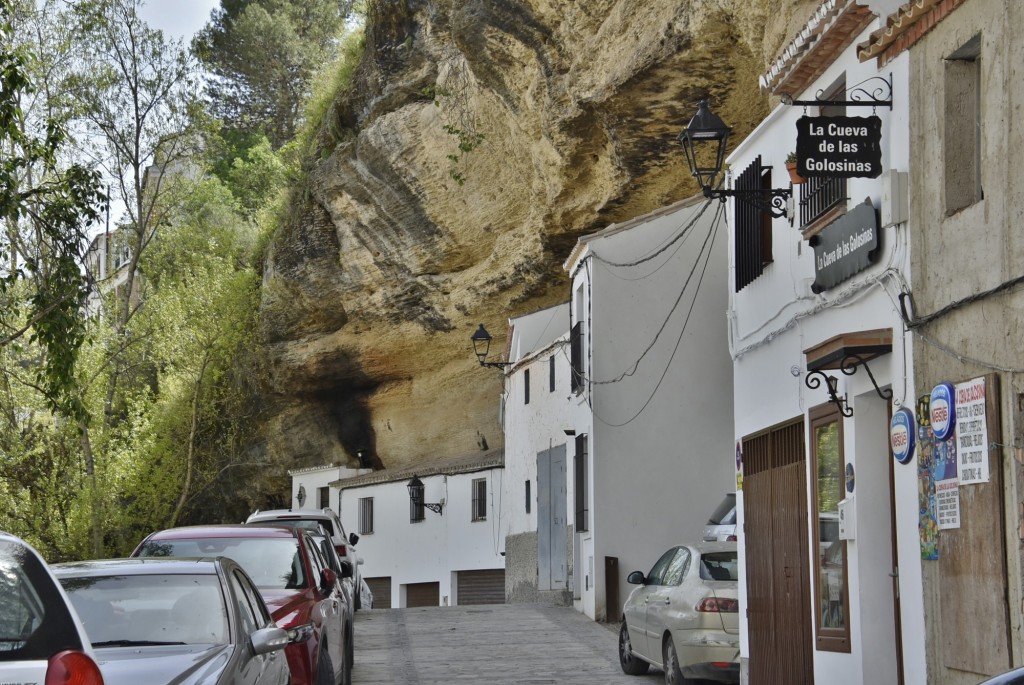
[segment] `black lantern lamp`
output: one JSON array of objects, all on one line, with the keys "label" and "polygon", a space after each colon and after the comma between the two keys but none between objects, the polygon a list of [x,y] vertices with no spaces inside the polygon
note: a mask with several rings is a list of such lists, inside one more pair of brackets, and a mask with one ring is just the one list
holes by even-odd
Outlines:
[{"label": "black lantern lamp", "polygon": [[478,329],[471,337],[473,344],[475,353],[481,366],[503,369],[511,364],[508,362],[486,362],[492,338],[481,323]]},{"label": "black lantern lamp", "polygon": [[409,492],[410,500],[415,504],[421,504],[426,508],[440,515],[443,509],[443,503],[429,503],[422,501],[424,498],[424,484],[415,474],[406,486]]},{"label": "black lantern lamp", "polygon": [[697,180],[705,197],[724,201],[727,197],[733,197],[762,211],[767,211],[775,218],[787,216],[787,202],[792,196],[791,188],[768,189],[732,190],[718,188],[731,129],[716,115],[710,111],[707,100],[702,100],[695,115],[678,136],[687,158],[691,173]]}]

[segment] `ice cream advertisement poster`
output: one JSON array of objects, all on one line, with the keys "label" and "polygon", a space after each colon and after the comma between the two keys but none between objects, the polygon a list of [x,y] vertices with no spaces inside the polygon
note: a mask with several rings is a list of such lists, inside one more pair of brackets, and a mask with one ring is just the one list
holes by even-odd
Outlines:
[{"label": "ice cream advertisement poster", "polygon": [[924,395],[918,399],[917,419],[918,423],[918,461],[919,531],[921,558],[925,560],[938,560],[938,534],[937,505],[934,472],[935,445],[937,441],[932,432],[930,424],[930,395]]}]

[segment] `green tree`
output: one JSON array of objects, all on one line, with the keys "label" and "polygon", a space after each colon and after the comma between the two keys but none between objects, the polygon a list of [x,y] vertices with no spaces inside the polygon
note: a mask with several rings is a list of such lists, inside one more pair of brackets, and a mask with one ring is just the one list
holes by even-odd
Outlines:
[{"label": "green tree", "polygon": [[351,9],[351,1],[326,0],[222,0],[221,7],[215,10],[210,23],[198,34],[193,44],[196,54],[212,75],[205,92],[212,111],[230,128],[247,133],[263,132],[276,150],[294,138],[313,74],[331,55]]}]

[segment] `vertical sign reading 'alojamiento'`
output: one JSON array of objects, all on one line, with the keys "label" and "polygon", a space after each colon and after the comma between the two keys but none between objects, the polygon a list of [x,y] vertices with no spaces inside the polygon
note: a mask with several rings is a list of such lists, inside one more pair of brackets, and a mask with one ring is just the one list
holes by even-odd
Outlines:
[{"label": "vertical sign reading 'alojamiento'", "polygon": [[987,426],[985,381],[983,377],[955,385],[956,411],[956,433],[958,464],[958,477],[960,485],[989,482],[989,448]]}]

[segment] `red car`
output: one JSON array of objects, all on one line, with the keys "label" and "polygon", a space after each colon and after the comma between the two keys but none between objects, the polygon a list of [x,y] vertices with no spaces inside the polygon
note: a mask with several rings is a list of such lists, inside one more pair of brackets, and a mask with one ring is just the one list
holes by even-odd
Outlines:
[{"label": "red car", "polygon": [[352,613],[335,574],[305,530],[280,527],[255,527],[250,525],[180,527],[151,534],[132,552],[132,557],[181,557],[226,556],[237,562],[251,578],[260,591],[277,625],[288,632],[289,644],[285,649],[293,685],[349,685],[351,678],[351,661],[345,647],[350,639]]}]

